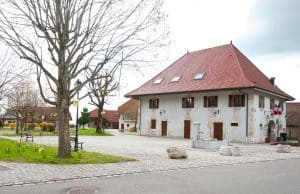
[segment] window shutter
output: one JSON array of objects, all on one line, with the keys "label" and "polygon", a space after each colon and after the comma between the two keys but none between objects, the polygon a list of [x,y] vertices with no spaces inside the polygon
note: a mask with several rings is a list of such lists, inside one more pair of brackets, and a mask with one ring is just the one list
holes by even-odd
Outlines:
[{"label": "window shutter", "polygon": [[192,99],[192,103],[190,104],[192,104],[191,108],[194,108],[194,97],[190,98]]},{"label": "window shutter", "polygon": [[186,106],[186,98],[182,98],[182,108],[185,108]]},{"label": "window shutter", "polygon": [[233,95],[229,95],[229,107],[233,107]]},{"label": "window shutter", "polygon": [[245,95],[243,95],[245,94],[241,95],[241,107],[244,107],[245,105]]},{"label": "window shutter", "polygon": [[208,107],[208,103],[207,100],[208,102],[207,96],[204,96],[204,105],[202,106],[207,107]]}]

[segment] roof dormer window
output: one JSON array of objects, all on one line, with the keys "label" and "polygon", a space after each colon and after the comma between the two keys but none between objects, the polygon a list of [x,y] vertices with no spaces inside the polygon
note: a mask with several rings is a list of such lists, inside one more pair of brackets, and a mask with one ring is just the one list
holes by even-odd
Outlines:
[{"label": "roof dormer window", "polygon": [[160,79],[156,79],[154,82],[154,84],[160,84],[161,83],[163,79],[161,77]]},{"label": "roof dormer window", "polygon": [[196,74],[194,78],[194,80],[199,80],[203,79],[203,78],[205,74],[205,73],[200,72]]},{"label": "roof dormer window", "polygon": [[172,78],[171,82],[178,82],[180,80],[181,76],[176,76]]}]

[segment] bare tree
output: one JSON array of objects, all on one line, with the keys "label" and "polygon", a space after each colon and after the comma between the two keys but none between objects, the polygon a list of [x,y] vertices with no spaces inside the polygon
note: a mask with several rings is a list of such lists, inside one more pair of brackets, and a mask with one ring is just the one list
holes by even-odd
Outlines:
[{"label": "bare tree", "polygon": [[99,133],[104,132],[104,130],[102,126],[103,121],[102,114],[104,105],[106,102],[109,95],[118,88],[119,83],[115,81],[114,76],[114,72],[105,72],[99,79],[95,79],[91,80],[88,84],[89,97],[92,105],[96,106],[98,111],[98,115],[96,123],[96,132]]},{"label": "bare tree", "polygon": [[[57,127],[59,131],[58,150],[58,157],[71,157],[71,148],[69,138],[69,129],[68,112],[70,101],[75,95],[77,90],[81,89],[85,85],[91,80],[97,78],[98,73],[102,70],[104,66],[117,66],[126,61],[133,63],[140,57],[139,53],[161,45],[162,34],[157,26],[161,25],[162,18],[164,18],[161,12],[162,0],[134,0],[130,1],[120,0],[109,0],[105,1],[99,0],[9,0],[0,4],[0,38],[8,45],[22,58],[36,65],[37,75],[37,79],[42,97],[48,103],[57,107]],[[54,98],[50,98],[45,95],[43,89],[50,88]],[[73,86],[73,83],[79,78],[83,79],[80,85]],[[84,76],[88,69],[92,74],[88,77]],[[47,83],[47,87],[42,85],[43,79]]]},{"label": "bare tree", "polygon": [[19,134],[20,124],[24,130],[27,126],[28,121],[30,120],[30,122],[34,123],[35,119],[36,113],[40,107],[44,105],[44,103],[39,93],[39,90],[35,89],[33,85],[28,81],[27,82],[15,84],[13,86],[7,94],[6,93],[8,107],[8,111],[13,112],[17,119],[16,128],[16,134]]},{"label": "bare tree", "polygon": [[0,101],[2,100],[9,91],[11,82],[12,83],[16,83],[20,81],[25,75],[26,77],[26,69],[21,67],[18,67],[17,64],[16,56],[14,54],[10,53],[8,49],[0,55]]}]

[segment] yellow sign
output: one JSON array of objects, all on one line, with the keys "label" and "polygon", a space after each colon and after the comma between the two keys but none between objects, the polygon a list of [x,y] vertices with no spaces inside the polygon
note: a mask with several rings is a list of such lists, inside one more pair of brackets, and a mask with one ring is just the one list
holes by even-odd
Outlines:
[{"label": "yellow sign", "polygon": [[76,107],[78,106],[79,102],[79,100],[77,99],[73,99],[72,102],[73,106]]}]

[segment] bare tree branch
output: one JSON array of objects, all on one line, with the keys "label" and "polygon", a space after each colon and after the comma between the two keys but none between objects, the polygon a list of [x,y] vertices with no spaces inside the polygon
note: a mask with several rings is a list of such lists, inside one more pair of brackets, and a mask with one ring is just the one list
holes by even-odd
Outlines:
[{"label": "bare tree branch", "polygon": [[[141,53],[149,53],[160,46],[165,35],[164,30],[159,28],[163,25],[164,15],[161,10],[163,0],[133,0],[129,1],[121,0],[7,0],[0,4],[0,39],[9,46],[23,59],[29,62],[37,67],[37,79],[41,96],[47,103],[56,105],[58,114],[57,119],[57,126],[59,130],[59,142],[58,157],[67,157],[71,155],[68,126],[68,110],[71,98],[82,88],[91,81],[99,78],[103,69],[109,69],[116,70],[121,64],[125,64],[126,60],[131,61],[142,59],[141,64],[148,60]],[[55,100],[51,100],[45,94],[44,89],[50,89]],[[77,79],[81,79],[81,85],[74,86],[73,84]]]},{"label": "bare tree branch", "polygon": [[87,88],[89,92],[88,95],[90,99],[92,105],[96,106],[98,110],[98,115],[96,128],[96,132],[101,133],[99,132],[104,132],[102,128],[102,113],[105,102],[106,104],[107,99],[111,93],[118,89],[119,83],[115,81],[114,77],[115,75],[115,71],[108,71],[103,73],[102,78],[92,80],[88,83]]}]

